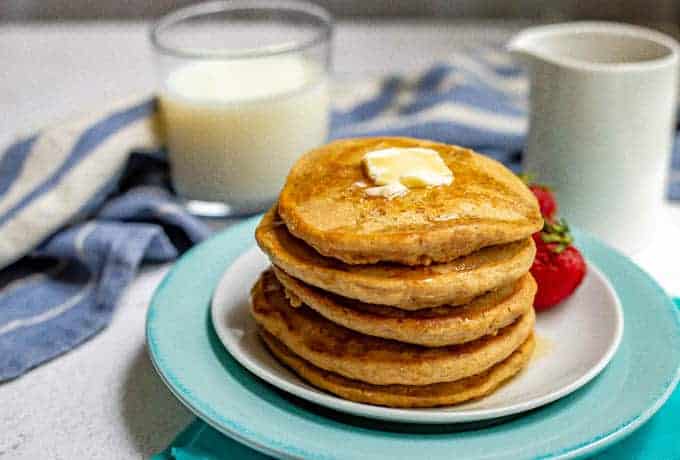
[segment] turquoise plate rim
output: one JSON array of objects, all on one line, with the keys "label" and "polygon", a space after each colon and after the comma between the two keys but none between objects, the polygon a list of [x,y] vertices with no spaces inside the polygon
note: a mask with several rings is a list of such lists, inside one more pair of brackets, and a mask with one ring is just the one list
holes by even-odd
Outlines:
[{"label": "turquoise plate rim", "polygon": [[[185,341],[193,340],[195,334],[201,340],[207,339],[211,347],[214,340],[221,345],[209,321],[212,292],[223,272],[240,254],[254,244],[252,236],[254,228],[260,217],[256,216],[226,229],[185,253],[164,278],[154,294],[147,315],[146,331],[149,354],[158,374],[175,396],[194,413],[216,429],[241,442],[266,454],[291,458],[339,458],[334,454],[312,450],[269,435],[269,430],[255,429],[251,420],[245,422],[233,416],[216,411],[210,401],[195,392],[197,384],[183,366],[188,363],[175,363],[176,357],[175,337],[164,336],[164,329],[170,329],[174,305],[193,302],[181,299],[182,295],[192,293],[191,285],[202,290],[191,297],[201,298],[202,330],[186,331]],[[653,279],[623,255],[586,233],[575,230],[576,239],[588,259],[609,276],[609,272],[629,275],[650,290],[661,311],[670,314],[672,335],[666,338],[672,342],[670,352],[665,355],[670,365],[667,378],[658,384],[657,392],[647,398],[651,403],[643,410],[606,431],[566,446],[556,446],[552,451],[539,453],[542,458],[571,458],[596,452],[629,434],[650,418],[670,396],[680,379],[680,315],[669,297]],[[212,349],[230,378],[236,375],[260,391],[268,391],[266,399],[278,402],[271,409],[287,410],[294,416],[301,415],[319,425],[346,428],[358,435],[375,434],[376,442],[395,439],[395,432],[367,429],[360,424],[372,426],[365,421],[350,427],[362,419],[345,415],[338,420],[333,411],[327,410],[320,415],[312,408],[301,404],[297,399],[281,394],[244,369],[231,358],[224,349]],[[502,436],[525,418],[535,418],[535,414],[561,404],[559,400],[543,409],[537,409],[526,416],[522,416],[487,429]],[[192,265],[200,259],[199,269],[208,271],[198,278]],[[610,280],[622,299],[626,316],[626,296],[622,296],[614,278]],[[615,362],[629,336],[625,331],[622,345],[613,360]],[[600,381],[599,377],[583,388],[590,388]],[[611,266],[602,266],[603,260],[610,258]],[[452,433],[447,436],[464,436],[466,432]],[[400,438],[412,436],[396,431]],[[184,284],[179,293],[171,291]],[[385,458],[396,458],[394,452]],[[388,426],[405,424],[383,423]],[[577,394],[591,390],[581,389]],[[173,294],[169,299],[165,298],[168,293]],[[355,419],[348,423],[343,420]]]}]

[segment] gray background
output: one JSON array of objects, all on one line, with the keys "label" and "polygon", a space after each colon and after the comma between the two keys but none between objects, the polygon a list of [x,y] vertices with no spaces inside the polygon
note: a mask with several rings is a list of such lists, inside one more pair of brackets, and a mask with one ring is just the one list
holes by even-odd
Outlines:
[{"label": "gray background", "polygon": [[[458,19],[517,18],[545,21],[558,21],[568,19],[603,19],[642,23],[664,23],[677,24],[680,20],[680,1],[675,0],[487,0],[319,0],[315,2],[327,7],[331,12],[340,17],[363,16],[394,17],[432,17]],[[0,0],[0,18],[6,21],[94,19],[139,19],[157,16],[179,6],[194,3],[190,0]]]}]

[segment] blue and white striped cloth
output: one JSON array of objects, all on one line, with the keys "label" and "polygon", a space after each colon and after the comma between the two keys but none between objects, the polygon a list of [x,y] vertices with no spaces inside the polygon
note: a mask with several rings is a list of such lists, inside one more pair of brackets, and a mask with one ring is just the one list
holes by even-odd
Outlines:
[{"label": "blue and white striped cloth", "polygon": [[[153,99],[125,103],[50,128],[15,143],[0,154],[0,381],[13,378],[81,343],[108,324],[120,294],[135,275],[140,263],[169,262],[185,249],[210,235],[205,224],[183,211],[170,191],[165,160],[156,128],[156,111]],[[468,146],[500,160],[516,170],[519,166],[526,127],[526,79],[509,56],[495,47],[482,47],[455,55],[415,76],[394,76],[335,86],[332,138],[375,135],[400,135],[426,138]],[[680,200],[680,150],[674,154],[670,197]]]}]

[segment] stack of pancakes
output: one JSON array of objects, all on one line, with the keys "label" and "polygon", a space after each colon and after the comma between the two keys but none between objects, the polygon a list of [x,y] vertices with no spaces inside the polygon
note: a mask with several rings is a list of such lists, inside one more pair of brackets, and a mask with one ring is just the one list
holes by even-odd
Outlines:
[{"label": "stack of pancakes", "polygon": [[[532,304],[537,285],[529,273],[536,251],[530,235],[542,227],[539,207],[532,193],[518,178],[498,162],[456,146],[405,138],[367,138],[336,141],[304,155],[291,170],[277,205],[265,215],[255,234],[259,245],[274,265],[253,286],[252,311],[266,345],[279,360],[313,385],[350,400],[394,407],[427,407],[455,404],[490,393],[526,366],[534,347],[533,330],[535,318]],[[360,162],[367,152],[392,147],[422,147],[436,150],[455,176],[452,185],[412,189],[405,195],[394,198],[370,197],[364,192],[368,180]]]}]

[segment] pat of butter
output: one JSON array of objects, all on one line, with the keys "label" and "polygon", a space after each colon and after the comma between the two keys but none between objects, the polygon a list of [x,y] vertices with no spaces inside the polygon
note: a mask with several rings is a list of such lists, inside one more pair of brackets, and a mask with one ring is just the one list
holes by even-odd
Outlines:
[{"label": "pat of butter", "polygon": [[437,151],[424,148],[390,148],[368,152],[364,156],[362,161],[367,174],[378,187],[366,188],[366,193],[371,196],[381,196],[390,197],[402,195],[407,192],[409,188],[417,188],[450,185],[453,181],[453,173],[444,162]]}]

